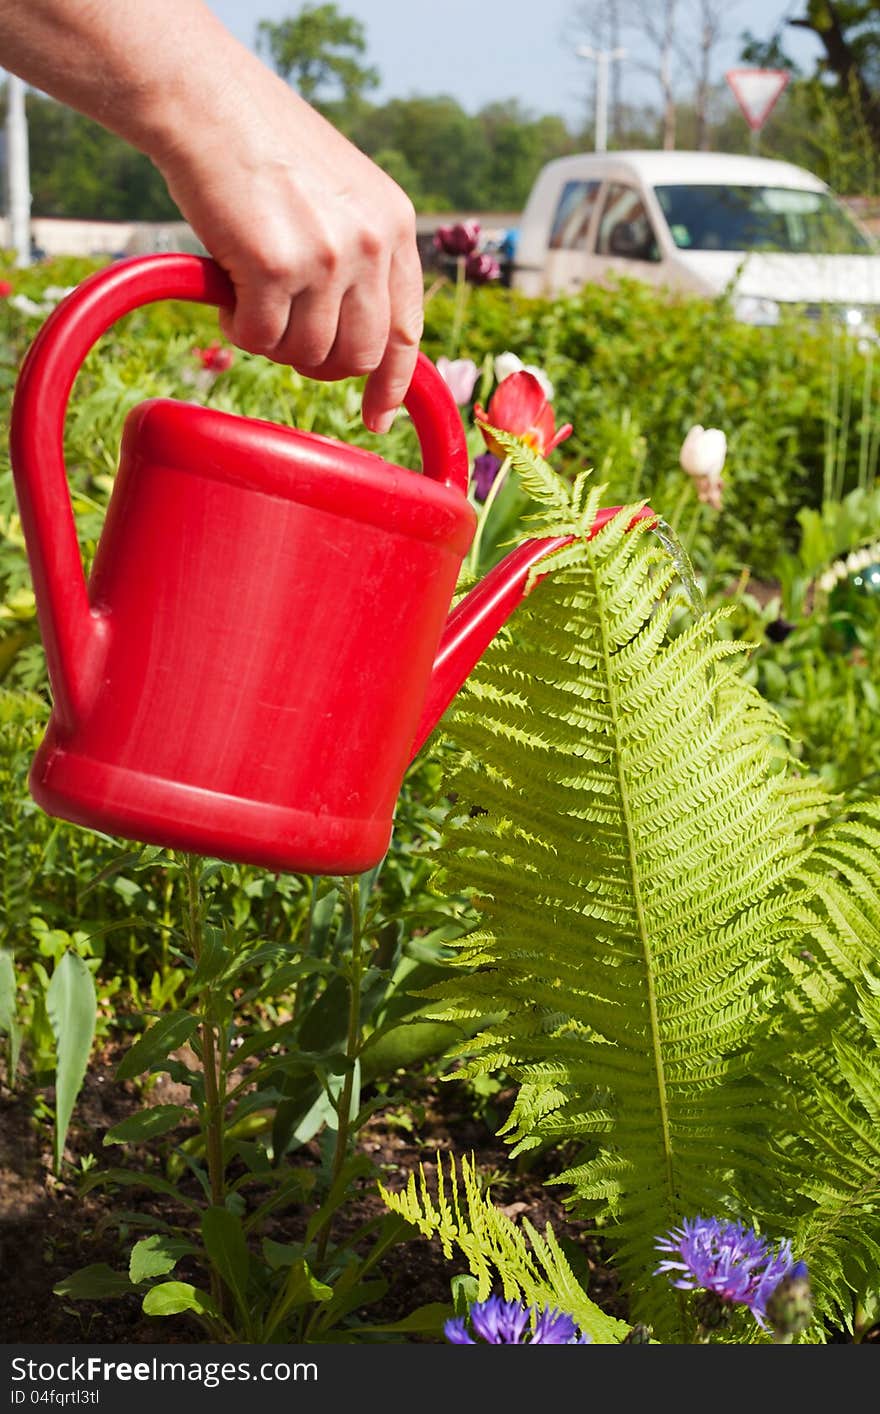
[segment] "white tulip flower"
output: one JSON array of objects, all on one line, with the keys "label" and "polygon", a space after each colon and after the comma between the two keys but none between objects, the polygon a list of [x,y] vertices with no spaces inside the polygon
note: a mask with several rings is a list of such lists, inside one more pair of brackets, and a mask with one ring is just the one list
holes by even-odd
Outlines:
[{"label": "white tulip flower", "polygon": [[691,476],[707,478],[711,481],[718,480],[725,463],[727,445],[725,432],[716,428],[704,428],[700,425],[694,425],[688,432],[681,447],[680,454],[680,466]]},{"label": "white tulip flower", "polygon": [[494,362],[494,371],[496,382],[501,382],[516,372],[524,371],[530,373],[537,379],[548,402],[552,402],[554,395],[554,387],[543,370],[536,366],[524,364],[517,355],[510,351],[505,351],[495,357]]}]

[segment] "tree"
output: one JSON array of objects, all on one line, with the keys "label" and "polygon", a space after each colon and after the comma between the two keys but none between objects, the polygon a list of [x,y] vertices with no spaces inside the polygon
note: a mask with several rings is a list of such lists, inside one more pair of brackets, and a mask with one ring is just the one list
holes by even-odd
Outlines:
[{"label": "tree", "polygon": [[[679,17],[680,0],[615,0],[609,5],[608,0],[580,0],[575,10],[575,20],[581,31],[601,48],[616,47],[619,35],[636,35],[635,46],[627,49],[627,62],[653,76],[660,86],[662,98],[662,146],[670,149],[675,147],[676,111],[675,86],[678,53],[676,24]],[[621,118],[619,103],[615,126],[619,132]],[[611,65],[612,70],[620,65]]]},{"label": "tree", "polygon": [[320,107],[329,101],[341,99],[343,106],[350,107],[379,84],[379,76],[375,68],[363,66],[358,59],[367,52],[363,25],[357,19],[342,14],[334,3],[303,6],[297,15],[279,22],[259,21],[257,29],[258,47],[268,54],[277,73],[296,88],[303,98],[314,106]]},{"label": "tree", "polygon": [[807,0],[805,15],[786,19],[787,25],[813,32],[821,42],[825,51],[823,66],[826,72],[835,76],[842,87],[847,87],[854,77],[858,83],[861,97],[867,102],[877,97],[877,89],[880,84],[880,8],[875,0],[817,0]]},{"label": "tree", "polygon": [[783,25],[813,32],[824,49],[813,76],[802,76],[784,51],[784,26],[763,44],[747,32],[743,37],[743,59],[750,63],[790,69],[795,77],[788,90],[785,111],[770,130],[785,155],[819,173],[839,191],[875,191],[880,178],[876,153],[880,147],[880,8],[875,0],[803,0],[804,14],[787,17]]},{"label": "tree", "polygon": [[498,211],[515,211],[524,204],[536,176],[546,161],[573,151],[574,142],[562,119],[553,115],[537,118],[525,111],[516,99],[491,104],[481,110],[476,119],[485,137],[489,152],[484,201],[486,207]]},{"label": "tree", "polygon": [[693,145],[700,150],[710,150],[710,118],[709,107],[713,89],[712,80],[713,55],[726,34],[725,23],[738,0],[692,0],[699,34],[698,44],[681,50],[685,64],[694,72],[696,82],[694,102],[696,132]]},{"label": "tree", "polygon": [[490,157],[489,145],[481,126],[450,96],[437,96],[393,100],[362,115],[350,136],[369,157],[379,152],[396,151],[416,177],[419,193],[442,196],[446,210],[485,210]]},{"label": "tree", "polygon": [[[175,221],[183,218],[171,198],[161,174],[148,158],[94,121],[40,93],[28,89],[26,103],[29,137],[30,178],[33,216],[114,220]],[[4,119],[5,97],[0,108],[0,121]]]},{"label": "tree", "polygon": [[806,15],[789,19],[788,25],[813,32],[821,42],[825,51],[822,68],[826,74],[834,76],[840,91],[853,96],[860,106],[876,142],[880,143],[880,24],[880,10],[875,0],[841,0],[841,4],[829,0],[807,0]]}]

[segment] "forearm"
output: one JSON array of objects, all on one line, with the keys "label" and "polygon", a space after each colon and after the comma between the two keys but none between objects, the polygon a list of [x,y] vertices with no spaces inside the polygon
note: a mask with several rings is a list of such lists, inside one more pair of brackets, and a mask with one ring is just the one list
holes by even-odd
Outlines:
[{"label": "forearm", "polygon": [[[95,119],[161,164],[187,130],[191,134],[208,125],[211,119],[234,111],[239,93],[252,92],[255,70],[263,87],[273,80],[259,60],[234,38],[200,0],[25,0],[0,0],[0,64],[38,89]],[[288,90],[287,101],[296,101]]]},{"label": "forearm", "polygon": [[410,384],[421,330],[423,287],[412,204],[398,186],[229,32],[199,0],[0,0],[0,64],[28,83],[94,119],[146,154],[159,169],[181,214],[233,281],[236,307],[220,315],[223,329],[238,344],[325,379],[368,373],[363,417],[375,430],[382,430]]}]

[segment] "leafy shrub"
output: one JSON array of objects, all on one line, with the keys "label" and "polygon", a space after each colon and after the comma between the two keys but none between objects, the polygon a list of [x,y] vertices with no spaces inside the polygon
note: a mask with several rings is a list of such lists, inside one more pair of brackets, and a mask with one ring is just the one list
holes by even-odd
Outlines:
[{"label": "leafy shrub", "polygon": [[[791,315],[775,327],[752,327],[735,321],[728,302],[657,291],[639,282],[623,281],[609,289],[593,284],[572,297],[540,301],[489,286],[471,290],[460,353],[477,361],[509,347],[525,361],[542,365],[554,384],[559,417],[574,424],[575,434],[561,451],[562,466],[573,473],[587,465],[600,466],[612,500],[628,501],[643,496],[668,517],[684,485],[677,458],[684,435],[694,422],[725,429],[729,446],[725,513],[711,544],[717,568],[749,565],[758,577],[772,577],[776,556],[798,542],[797,510],[821,504],[829,433],[836,433],[836,454],[841,458],[849,445],[851,483],[858,477],[858,448],[865,421],[876,418],[876,395],[870,388],[871,357],[854,347],[848,353],[849,413],[843,428],[843,412],[830,387],[832,334],[826,324]],[[451,291],[440,287],[426,305],[425,348],[434,355],[448,351],[453,314]]]}]

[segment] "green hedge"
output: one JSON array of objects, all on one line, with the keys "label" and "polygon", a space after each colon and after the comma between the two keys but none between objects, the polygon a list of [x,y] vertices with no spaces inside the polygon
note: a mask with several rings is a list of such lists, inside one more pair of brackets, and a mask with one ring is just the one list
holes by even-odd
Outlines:
[{"label": "green hedge", "polygon": [[[459,349],[450,349],[455,295],[450,286],[437,289],[426,302],[425,348],[433,355],[455,352],[478,361],[509,348],[526,362],[542,365],[553,382],[559,419],[573,422],[575,433],[553,457],[557,465],[601,467],[610,455],[613,465],[603,473],[616,499],[644,493],[662,514],[669,515],[684,484],[677,457],[685,433],[693,423],[723,428],[729,443],[724,510],[713,530],[712,552],[732,565],[749,565],[755,575],[772,577],[776,554],[796,547],[799,533],[795,515],[801,507],[821,504],[827,452],[833,444],[844,463],[840,489],[847,489],[858,477],[859,455],[877,418],[876,395],[871,397],[872,354],[825,322],[791,316],[771,328],[737,323],[726,301],[671,295],[628,280],[611,289],[591,285],[575,296],[550,301],[531,299],[497,287],[470,288]],[[868,416],[862,417],[866,377],[868,381]],[[838,443],[845,430],[846,456]]]}]

